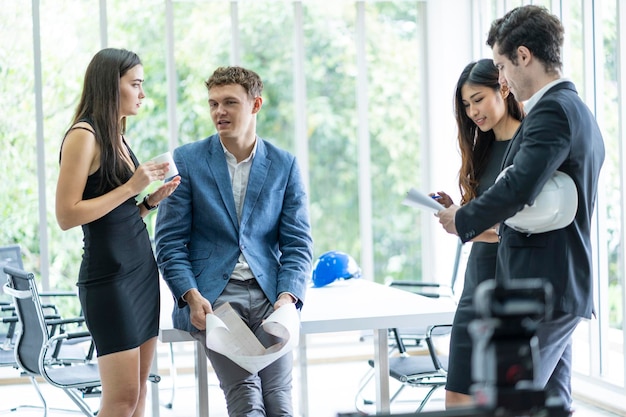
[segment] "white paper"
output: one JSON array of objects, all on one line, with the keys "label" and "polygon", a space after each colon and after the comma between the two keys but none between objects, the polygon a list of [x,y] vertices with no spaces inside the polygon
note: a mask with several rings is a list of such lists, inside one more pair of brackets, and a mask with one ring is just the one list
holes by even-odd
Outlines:
[{"label": "white paper", "polygon": [[436,202],[432,197],[413,188],[408,191],[403,203],[405,205],[410,206],[418,208],[425,208],[436,213],[444,209],[442,205]]},{"label": "white paper", "polygon": [[294,304],[287,304],[274,311],[262,324],[263,329],[268,333],[282,339],[279,343],[266,348],[261,343],[229,304],[225,303],[214,311],[214,314],[206,315],[206,347],[227,357],[249,372],[253,374],[264,368],[291,350],[298,345],[299,335],[300,319]]}]

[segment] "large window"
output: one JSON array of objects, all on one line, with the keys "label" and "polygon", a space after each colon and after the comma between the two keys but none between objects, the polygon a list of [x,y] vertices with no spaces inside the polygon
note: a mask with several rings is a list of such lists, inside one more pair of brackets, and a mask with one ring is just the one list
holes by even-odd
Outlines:
[{"label": "large window", "polygon": [[624,23],[623,4],[620,18],[620,3],[615,0],[606,0],[601,2],[565,2],[562,11],[564,21],[570,22],[571,29],[567,44],[568,58],[567,66],[579,87],[581,95],[594,112],[602,131],[606,148],[606,159],[602,170],[596,217],[598,222],[595,252],[597,261],[595,282],[597,319],[586,322],[578,329],[578,336],[574,345],[576,356],[582,359],[575,362],[575,369],[579,372],[618,387],[623,395],[625,369],[624,364],[624,274],[625,270],[624,255],[624,169],[626,162],[623,148],[624,132],[621,114],[624,104],[620,94],[624,88],[624,80],[620,78],[620,63],[624,58],[620,50],[623,46],[619,36],[620,28]]},{"label": "large window", "polygon": [[[6,53],[3,98],[20,97],[21,109],[7,103],[3,137],[16,157],[7,171],[20,178],[20,184],[3,195],[7,222],[2,229],[2,242],[22,244],[33,257],[28,266],[47,276],[50,269],[50,285],[73,286],[81,256],[81,229],[61,233],[54,219],[54,194],[60,144],[75,109],[86,64],[102,44],[134,50],[141,56],[145,67],[147,97],[139,116],[129,119],[127,137],[141,161],[174,146],[203,138],[215,132],[208,114],[204,81],[217,66],[237,64],[257,70],[265,82],[264,107],[259,116],[259,135],[302,157],[309,185],[311,210],[316,256],[327,250],[344,250],[364,264],[374,266],[367,274],[376,281],[419,277],[421,236],[416,212],[399,204],[408,187],[420,184],[419,79],[417,71],[419,49],[416,2],[338,2],[334,8],[324,2],[256,1],[106,2],[106,8],[95,14],[92,4],[44,0],[33,2],[33,9],[15,6],[2,10],[5,21],[24,20],[22,27],[30,27],[34,11],[34,31],[14,31],[12,26],[4,29],[16,41]],[[176,127],[168,126],[168,86],[174,84]],[[302,76],[304,106],[297,104],[296,77]],[[307,114],[297,127],[297,110],[303,108]],[[295,70],[294,55],[301,57],[301,75]],[[37,106],[42,106],[42,126],[37,128]],[[36,78],[41,77],[41,91],[35,87]],[[166,43],[171,29],[173,42]],[[304,146],[306,152],[298,153],[298,146]],[[36,65],[32,50],[42,65]],[[38,215],[43,203],[45,216]],[[167,62],[171,50],[174,62]],[[38,196],[38,186],[45,192]],[[301,36],[300,45],[293,40]]]},{"label": "large window", "polygon": [[[0,245],[18,243],[26,254],[25,265],[40,276],[45,286],[73,288],[80,264],[82,237],[79,227],[62,233],[55,222],[54,203],[59,147],[79,96],[84,71],[93,54],[103,46],[122,47],[138,52],[145,66],[147,97],[139,115],[129,120],[127,136],[141,161],[173,147],[205,137],[215,132],[208,113],[205,80],[218,65],[242,65],[256,70],[265,81],[264,106],[259,116],[258,134],[297,155],[307,181],[316,257],[328,249],[349,252],[361,265],[367,278],[382,282],[391,279],[449,279],[449,267],[436,252],[447,245],[451,250],[443,259],[452,259],[455,240],[430,227],[437,222],[400,203],[409,187],[440,189],[442,175],[454,179],[458,166],[451,93],[459,73],[468,61],[491,56],[484,38],[491,21],[512,8],[530,1],[491,0],[397,1],[309,0],[171,0],[105,1],[33,0],[29,2],[5,2],[0,12],[0,104],[0,140],[3,164],[0,199]],[[624,122],[626,89],[623,77],[625,8],[619,0],[544,0],[531,3],[542,4],[561,17],[566,29],[565,75],[573,79],[581,96],[594,112],[603,131],[607,152],[595,216],[594,243],[597,318],[581,325],[575,342],[575,370],[580,375],[624,395],[624,243],[626,159]],[[446,182],[450,192],[458,192],[453,181]],[[155,216],[147,218],[151,232]],[[433,269],[445,270],[446,274],[432,274]]]}]

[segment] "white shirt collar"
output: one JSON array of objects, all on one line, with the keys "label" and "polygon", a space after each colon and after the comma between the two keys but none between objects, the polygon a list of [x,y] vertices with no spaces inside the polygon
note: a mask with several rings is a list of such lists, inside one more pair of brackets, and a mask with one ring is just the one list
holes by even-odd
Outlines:
[{"label": "white shirt collar", "polygon": [[[244,160],[240,162],[245,162],[250,160],[253,159],[256,153],[258,142],[258,137],[255,137],[255,142],[252,150],[250,154],[245,160]],[[225,154],[228,155],[233,156],[234,159],[234,155],[230,152],[228,150],[223,143],[220,137],[220,143],[222,147]]]},{"label": "white shirt collar", "polygon": [[563,82],[567,82],[572,81],[568,78],[562,77],[551,82],[547,84],[539,90],[528,99],[524,104],[524,111],[528,114],[537,103],[549,89],[558,84]]}]

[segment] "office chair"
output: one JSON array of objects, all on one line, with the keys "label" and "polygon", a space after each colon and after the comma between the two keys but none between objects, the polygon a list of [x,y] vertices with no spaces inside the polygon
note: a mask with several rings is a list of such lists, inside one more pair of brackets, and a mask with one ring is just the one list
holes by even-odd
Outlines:
[{"label": "office chair", "polygon": [[[387,285],[400,289],[431,298],[441,299],[441,302],[450,303],[455,309],[458,301],[454,291],[454,286],[455,276],[450,285],[437,283],[410,281],[392,281]],[[399,328],[389,329],[390,345],[392,348],[396,347],[399,338],[405,346],[424,347],[424,341],[428,328]]]},{"label": "office chair", "polygon": [[455,289],[463,255],[463,245],[460,241],[457,243],[451,279],[449,284],[441,283],[416,281],[412,280],[390,281],[388,285],[392,286],[418,294],[432,298],[448,298],[456,301]]},{"label": "office chair", "polygon": [[[4,286],[4,291],[13,297],[15,308],[21,327],[15,346],[15,358],[19,367],[29,378],[44,406],[44,415],[47,415],[48,407],[35,378],[41,376],[50,384],[63,390],[78,407],[85,416],[93,417],[94,413],[83,398],[99,394],[100,382],[97,363],[93,360],[94,348],[88,332],[58,332],[59,326],[77,321],[73,319],[46,319],[33,274],[6,265],[3,269],[9,280]],[[65,341],[83,341],[87,344],[82,347],[84,354],[80,359],[73,355],[66,358],[63,354]],[[72,351],[76,351],[77,344],[73,344]]]},{"label": "office chair", "polygon": [[6,265],[12,266],[18,268],[22,268],[23,266],[21,254],[21,250],[19,245],[9,245],[5,246],[0,246],[0,266],[2,267]]},{"label": "office chair", "polygon": [[[391,404],[407,386],[420,387],[429,387],[428,391],[420,402],[416,412],[421,412],[424,407],[438,388],[445,386],[447,373],[447,354],[449,347],[448,339],[452,324],[439,324],[421,328],[389,328],[389,365],[390,377],[397,381],[401,384],[389,400]],[[455,286],[462,262],[463,244],[459,241],[456,248],[450,284],[415,281],[390,281],[387,285],[431,298],[436,298],[455,306],[458,300],[455,294]],[[361,406],[373,404],[373,401],[363,397],[364,391],[373,378],[374,362],[371,358],[368,362],[370,368],[362,379],[355,397],[356,409],[362,412]],[[407,347],[415,348],[409,353]],[[435,348],[443,344],[443,348]]]},{"label": "office chair", "polygon": [[[14,358],[13,350],[15,345],[16,337],[19,330],[19,322],[15,313],[15,308],[10,297],[0,291],[0,297],[5,296],[0,302],[0,366],[11,366],[18,368]],[[23,268],[21,249],[19,245],[10,245],[0,247],[0,275],[4,275],[2,268],[5,266],[10,266],[22,270]],[[41,304],[46,312],[46,319],[57,319],[61,317],[60,312],[56,305],[52,303]],[[67,296],[77,297],[74,292],[43,292],[40,296],[50,297]],[[63,327],[57,326],[52,330],[57,330],[64,331]]]},{"label": "office chair", "polygon": [[[9,245],[5,246],[0,246],[0,269],[7,265],[20,269],[23,269],[23,266],[21,254],[21,250],[19,245]],[[11,303],[11,298],[0,293],[0,306],[3,312],[9,311],[8,307]],[[4,333],[0,333],[0,337],[4,335]],[[4,275],[3,274],[0,270],[0,275]]]},{"label": "office chair", "polygon": [[[421,399],[415,413],[421,412],[435,392],[446,384],[448,360],[449,336],[451,324],[429,326],[423,338],[424,349],[420,349],[408,352],[397,329],[391,329],[396,341],[395,352],[389,356],[389,376],[399,382],[400,386],[390,398],[390,404],[396,400],[405,387],[423,387],[429,389]],[[363,378],[355,398],[355,405],[357,410],[362,413],[367,414],[363,409],[363,405],[373,404],[373,401],[364,398],[363,394],[368,385],[373,380],[375,362],[371,358],[368,362],[370,369]]]},{"label": "office chair", "polygon": [[[18,366],[14,356],[14,348],[17,332],[18,321],[15,313],[15,309],[9,297],[4,297],[0,299],[0,367],[12,367],[18,370]],[[0,269],[6,265],[21,269],[23,267],[20,248],[20,245],[9,245],[0,247]],[[0,291],[0,297],[4,294]],[[5,275],[1,271],[0,275]]]},{"label": "office chair", "polygon": [[[14,346],[16,335],[17,317],[14,315],[12,306],[6,305],[0,305],[0,367],[12,367],[18,370],[18,366],[14,356]],[[7,310],[3,309],[6,307],[10,308]]]},{"label": "office chair", "polygon": [[[462,261],[467,252],[463,252],[463,244],[459,241],[456,248],[451,278],[449,283],[441,282],[426,282],[411,280],[393,280],[386,282],[389,286],[431,298],[439,299],[443,302],[450,303],[454,309],[459,301],[455,290],[458,276],[461,271]],[[427,326],[420,328],[411,328],[389,329],[389,336],[391,351],[395,350],[396,342],[396,338],[400,337],[405,346],[421,346],[427,330]]]}]

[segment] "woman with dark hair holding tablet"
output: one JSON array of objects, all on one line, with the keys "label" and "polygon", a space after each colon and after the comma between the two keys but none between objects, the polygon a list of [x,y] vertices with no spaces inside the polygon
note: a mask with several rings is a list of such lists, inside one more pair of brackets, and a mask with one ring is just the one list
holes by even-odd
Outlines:
[{"label": "woman with dark hair holding tablet", "polygon": [[[461,194],[461,205],[465,204],[478,196],[492,185],[500,171],[502,159],[509,142],[518,128],[523,117],[523,110],[506,85],[499,84],[499,71],[494,65],[492,59],[483,59],[466,65],[457,83],[454,102],[454,107],[458,130],[458,140],[461,156],[461,167],[459,171],[459,186]],[[489,229],[475,239],[467,263],[463,289],[453,323],[450,345],[449,365],[446,388],[446,407],[471,405],[470,387],[472,383],[471,359],[472,353],[472,341],[468,332],[468,323],[477,317],[474,312],[473,297],[477,285],[484,280],[494,278],[495,274],[498,236],[495,229]],[[448,208],[454,201],[447,193],[440,191],[435,194],[439,203]]]}]

